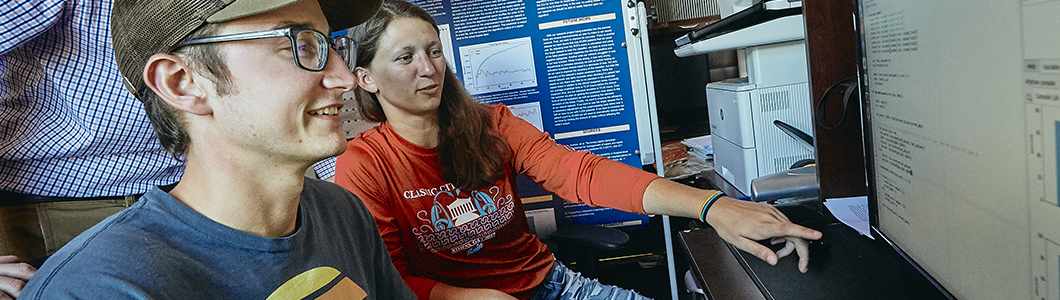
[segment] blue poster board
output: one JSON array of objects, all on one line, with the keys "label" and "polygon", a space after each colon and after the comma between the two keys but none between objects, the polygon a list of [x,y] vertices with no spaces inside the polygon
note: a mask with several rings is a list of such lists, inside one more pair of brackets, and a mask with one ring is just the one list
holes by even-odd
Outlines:
[{"label": "blue poster board", "polygon": [[[648,113],[638,112],[637,98],[645,104],[644,66],[636,63],[641,57],[639,43],[626,42],[631,35],[627,22],[632,12],[623,0],[412,0],[433,15],[438,24],[445,56],[449,64],[471,94],[486,104],[505,103],[517,115],[529,121],[558,142],[578,150],[585,150],[638,168],[653,163],[653,145],[637,133],[651,132]],[[527,211],[552,205],[557,225],[580,224],[605,224],[616,227],[647,226],[647,216],[559,201],[526,202]],[[538,199],[549,194],[529,179],[519,179],[520,196],[525,199]]]}]

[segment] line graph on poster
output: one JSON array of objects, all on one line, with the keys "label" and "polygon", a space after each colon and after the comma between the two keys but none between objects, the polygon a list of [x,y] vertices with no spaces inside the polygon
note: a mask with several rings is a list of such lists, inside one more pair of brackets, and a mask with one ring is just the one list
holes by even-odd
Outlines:
[{"label": "line graph on poster", "polygon": [[459,47],[461,58],[463,79],[466,88],[472,95],[538,86],[531,39],[527,37],[520,38],[463,46]]}]

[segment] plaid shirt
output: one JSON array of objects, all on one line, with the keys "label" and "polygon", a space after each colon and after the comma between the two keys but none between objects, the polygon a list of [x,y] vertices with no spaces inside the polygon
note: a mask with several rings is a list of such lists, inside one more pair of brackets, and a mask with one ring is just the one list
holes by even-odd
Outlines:
[{"label": "plaid shirt", "polygon": [[[54,197],[90,197],[127,195],[144,193],[152,186],[170,184],[179,180],[183,172],[183,164],[170,156],[159,144],[141,103],[123,88],[113,54],[109,29],[112,0],[39,0],[35,1],[3,1],[0,5],[0,190]],[[321,179],[334,175],[334,157],[313,165]]]},{"label": "plaid shirt", "polygon": [[115,196],[144,193],[152,186],[169,184],[178,181],[183,171],[183,164],[168,155],[158,142],[141,103],[124,90],[113,56],[108,26],[112,0],[61,1],[44,0],[40,1],[3,1],[0,5],[0,190],[54,197],[86,197]]}]

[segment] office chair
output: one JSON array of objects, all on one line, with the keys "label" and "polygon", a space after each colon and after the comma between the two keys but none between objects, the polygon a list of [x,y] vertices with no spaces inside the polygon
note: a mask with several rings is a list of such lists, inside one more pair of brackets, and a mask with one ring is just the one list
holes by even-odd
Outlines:
[{"label": "office chair", "polygon": [[589,277],[596,277],[600,253],[624,249],[629,243],[630,236],[619,229],[590,225],[574,225],[560,228],[547,237],[546,244],[553,244],[559,247],[553,248],[553,252],[560,256],[568,257],[576,263],[568,267],[580,272]]}]

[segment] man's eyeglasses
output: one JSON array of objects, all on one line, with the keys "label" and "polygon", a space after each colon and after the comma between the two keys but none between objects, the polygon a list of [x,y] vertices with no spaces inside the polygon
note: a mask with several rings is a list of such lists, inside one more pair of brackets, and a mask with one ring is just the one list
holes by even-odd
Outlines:
[{"label": "man's eyeglasses", "polygon": [[346,64],[351,71],[354,69],[356,61],[357,42],[346,36],[341,36],[330,38],[318,31],[310,29],[287,28],[283,29],[265,31],[242,33],[195,39],[186,41],[175,46],[174,50],[186,46],[192,45],[232,41],[282,37],[287,37],[291,41],[296,65],[303,69],[316,72],[321,71],[325,68],[329,55],[329,47],[333,48]]}]

